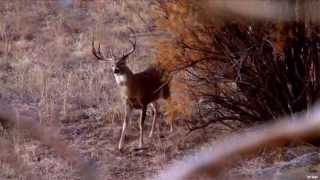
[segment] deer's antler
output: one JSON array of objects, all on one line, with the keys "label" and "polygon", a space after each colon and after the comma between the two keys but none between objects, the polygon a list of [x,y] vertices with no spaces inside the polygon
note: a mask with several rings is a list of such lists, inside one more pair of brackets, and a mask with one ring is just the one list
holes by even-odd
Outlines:
[{"label": "deer's antler", "polygon": [[[130,38],[129,41],[132,46],[131,50],[124,55],[119,59],[124,60],[136,50],[136,36],[134,36],[134,40],[133,42]],[[129,28],[129,29],[133,35],[135,32],[132,30],[134,29]]]},{"label": "deer's antler", "polygon": [[97,60],[106,61],[110,61],[113,59],[109,58],[105,58],[105,57],[101,51],[101,46],[99,42],[98,49],[99,50],[96,50],[94,40],[94,39],[93,37],[92,44],[92,53],[96,58]]}]

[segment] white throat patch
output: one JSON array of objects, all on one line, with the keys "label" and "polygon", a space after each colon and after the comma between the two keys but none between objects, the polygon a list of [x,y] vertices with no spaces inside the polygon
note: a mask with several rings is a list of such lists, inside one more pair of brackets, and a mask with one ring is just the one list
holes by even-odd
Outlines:
[{"label": "white throat patch", "polygon": [[117,84],[121,86],[126,84],[127,80],[127,79],[126,75],[122,74],[120,75],[114,74],[115,79],[117,83]]}]

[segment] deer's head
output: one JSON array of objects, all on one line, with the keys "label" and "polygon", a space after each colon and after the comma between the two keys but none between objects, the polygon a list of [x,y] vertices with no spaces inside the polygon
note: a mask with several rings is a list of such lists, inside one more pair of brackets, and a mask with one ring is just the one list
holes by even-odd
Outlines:
[{"label": "deer's head", "polygon": [[136,38],[135,41],[129,40],[129,41],[132,46],[131,50],[130,50],[122,56],[118,57],[112,54],[111,57],[105,57],[101,51],[100,44],[98,46],[98,50],[96,50],[94,40],[92,42],[92,52],[94,56],[95,56],[97,60],[104,61],[112,63],[112,70],[113,74],[118,75],[124,74],[126,73],[128,69],[127,64],[127,60],[130,55],[135,51],[136,47]]}]

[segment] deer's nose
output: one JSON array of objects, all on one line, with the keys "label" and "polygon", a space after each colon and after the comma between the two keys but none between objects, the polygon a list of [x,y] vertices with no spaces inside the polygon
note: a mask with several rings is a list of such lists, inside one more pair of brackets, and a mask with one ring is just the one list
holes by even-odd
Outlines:
[{"label": "deer's nose", "polygon": [[121,72],[120,71],[119,69],[114,69],[114,73],[116,74]]}]

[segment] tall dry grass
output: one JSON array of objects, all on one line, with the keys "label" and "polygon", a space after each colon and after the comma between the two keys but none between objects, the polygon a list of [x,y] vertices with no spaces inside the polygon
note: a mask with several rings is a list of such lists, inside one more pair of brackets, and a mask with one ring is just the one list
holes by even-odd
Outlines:
[{"label": "tall dry grass", "polygon": [[[108,63],[97,63],[91,55],[91,43],[93,35],[101,42],[104,51],[111,49],[118,55],[130,47],[127,41],[129,33],[128,26],[139,32],[144,32],[149,23],[146,24],[132,15],[131,11],[139,12],[141,16],[145,16],[145,8],[133,9],[132,4],[125,1],[108,0],[104,1],[67,1],[47,1],[13,0],[13,1],[0,1],[0,11],[2,15],[0,19],[0,100],[5,106],[10,104],[21,117],[18,124],[15,118],[9,120],[20,127],[11,135],[15,141],[7,141],[5,137],[0,139],[1,147],[7,147],[0,156],[6,159],[7,153],[18,151],[20,141],[28,141],[29,138],[33,138],[50,147],[74,166],[80,172],[86,172],[85,167],[79,159],[80,154],[60,139],[59,134],[63,119],[77,119],[82,114],[86,114],[99,116],[101,121],[116,121],[120,120],[122,112],[121,102]],[[138,50],[128,64],[136,71],[139,71],[151,62],[150,45],[144,43],[146,39],[138,38]],[[16,175],[28,175],[33,171],[21,159],[18,153],[13,153],[11,158],[0,163],[9,171],[10,167],[17,170]],[[29,131],[29,136],[19,135],[25,130]],[[148,1],[140,1],[138,5],[145,6]],[[24,111],[33,116],[23,115]],[[95,114],[89,114],[93,108]]]},{"label": "tall dry grass", "polygon": [[[14,96],[17,101],[23,101],[19,104],[33,104],[39,113],[41,121],[53,121],[69,114],[76,110],[97,107],[104,112],[120,110],[118,93],[108,64],[95,62],[91,54],[91,42],[93,35],[100,41],[105,51],[112,50],[119,55],[128,48],[128,26],[139,31],[143,32],[147,25],[132,15],[131,11],[138,12],[143,15],[144,11],[140,11],[125,1],[74,1],[71,5],[60,3],[64,1],[44,1],[33,3],[26,1],[2,1],[0,6],[4,15],[0,23],[1,41],[0,46],[1,56],[0,67],[4,70],[0,73],[3,95],[12,101],[8,96]],[[136,71],[142,70],[151,60],[152,55],[144,43],[144,39],[138,39],[138,51],[129,63]],[[138,4],[143,6],[144,1]]]}]

